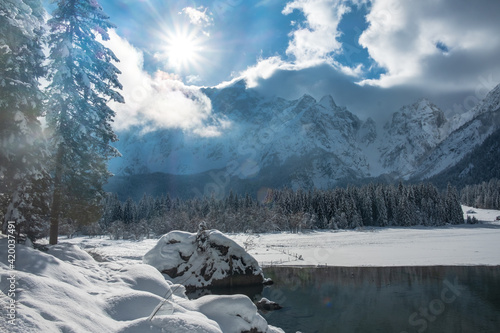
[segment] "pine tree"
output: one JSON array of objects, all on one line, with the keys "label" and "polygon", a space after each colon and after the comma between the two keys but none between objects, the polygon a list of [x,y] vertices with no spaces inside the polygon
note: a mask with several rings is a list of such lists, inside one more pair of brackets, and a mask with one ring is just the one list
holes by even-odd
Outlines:
[{"label": "pine tree", "polygon": [[[123,102],[123,97],[114,89],[122,89],[117,77],[120,72],[111,62],[118,61],[114,53],[96,40],[97,34],[104,40],[109,40],[107,30],[114,27],[96,0],[59,0],[49,22],[50,32],[49,42],[50,50],[50,73],[49,98],[47,120],[53,134],[52,141],[55,150],[54,173],[54,187],[51,210],[50,244],[57,244],[59,219],[71,215],[84,214],[79,216],[79,224],[98,219],[101,212],[102,188],[110,175],[107,169],[107,160],[120,154],[109,143],[118,140],[110,127],[115,113],[105,104],[110,100]],[[81,220],[84,215],[86,221]]]},{"label": "pine tree", "polygon": [[144,194],[140,201],[139,201],[137,210],[136,215],[137,220],[141,221],[139,220],[145,219],[147,220],[151,218],[153,209],[154,207],[154,202],[152,197],[145,194]]},{"label": "pine tree", "polygon": [[453,224],[459,224],[464,223],[463,214],[459,200],[459,196],[457,191],[455,187],[452,187],[449,183],[448,185],[445,200],[445,204],[446,222]]},{"label": "pine tree", "polygon": [[374,213],[374,217],[375,225],[378,226],[387,226],[388,224],[388,214],[387,209],[384,198],[382,188],[379,186],[375,191],[374,205],[373,206],[372,212]]},{"label": "pine tree", "polygon": [[126,202],[125,203],[123,210],[123,222],[126,224],[130,224],[134,222],[136,217],[136,211],[135,204],[131,198],[128,198]]},{"label": "pine tree", "polygon": [[[34,239],[44,236],[46,232],[50,178],[44,163],[49,156],[38,118],[43,115],[43,95],[40,89],[39,78],[43,77],[46,71],[43,66],[44,56],[42,50],[44,31],[43,27],[45,11],[39,0],[10,0],[0,2],[0,193],[6,194],[5,206],[0,207],[4,213],[4,221],[15,220],[17,233],[26,233],[29,238]],[[6,222],[3,229],[5,232]]]},{"label": "pine tree", "polygon": [[113,199],[110,204],[111,204],[111,215],[110,222],[112,223],[116,221],[123,221],[123,211],[121,203],[115,195],[113,198]]}]

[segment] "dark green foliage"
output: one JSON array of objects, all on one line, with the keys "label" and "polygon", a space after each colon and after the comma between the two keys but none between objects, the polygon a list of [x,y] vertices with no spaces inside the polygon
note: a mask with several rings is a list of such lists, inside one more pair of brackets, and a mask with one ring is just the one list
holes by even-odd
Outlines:
[{"label": "dark green foliage", "polygon": [[[177,229],[194,232],[201,221],[206,221],[210,228],[216,228],[225,232],[243,232],[250,230],[257,232],[287,231],[296,232],[307,229],[351,229],[363,227],[404,226],[424,225],[429,226],[464,223],[458,193],[452,186],[442,194],[431,184],[405,185],[400,183],[398,187],[390,185],[370,185],[359,187],[338,188],[331,190],[294,191],[289,189],[275,190],[268,190],[267,196],[261,201],[253,200],[249,195],[241,196],[231,193],[225,199],[219,200],[212,197],[207,197],[184,200],[161,197],[154,198],[145,194],[138,204],[129,199],[119,207],[116,195],[109,196],[105,203],[105,212],[123,211],[122,223],[131,231],[137,223],[145,222],[155,234],[161,234]],[[110,213],[102,217],[101,225],[110,226],[117,217]],[[135,212],[135,219],[130,214],[125,212]],[[109,232],[113,233],[116,229],[110,228]]]},{"label": "dark green foliage", "polygon": [[467,215],[466,223],[469,224],[477,224],[478,222],[477,218],[474,216],[471,217],[470,215]]},{"label": "dark green foliage", "polygon": [[469,185],[462,189],[460,195],[461,201],[464,205],[487,209],[500,209],[500,179],[494,178],[487,182],[483,182],[477,185]]}]

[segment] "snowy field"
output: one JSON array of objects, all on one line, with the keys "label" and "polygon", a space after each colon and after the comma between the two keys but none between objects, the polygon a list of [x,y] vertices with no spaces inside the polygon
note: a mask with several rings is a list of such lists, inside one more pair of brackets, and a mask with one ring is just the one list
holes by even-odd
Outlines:
[{"label": "snowy field", "polygon": [[[250,253],[257,259],[261,266],[276,265],[378,266],[418,266],[441,265],[500,265],[500,221],[495,221],[496,217],[500,215],[500,211],[492,210],[473,209],[477,214],[468,214],[477,218],[482,224],[435,227],[421,227],[367,228],[356,230],[325,231],[299,234],[267,234],[250,236],[239,234],[231,237],[242,245],[246,243]],[[466,212],[473,208],[463,206],[463,210]]]},{"label": "snowy field", "polygon": [[[0,332],[119,332],[123,333],[150,332],[236,332],[255,327],[264,332],[283,332],[279,329],[269,326],[257,312],[255,306],[248,298],[241,296],[211,296],[192,301],[183,296],[183,287],[164,280],[163,276],[151,266],[142,264],[142,256],[157,244],[157,239],[138,241],[110,240],[106,237],[100,238],[79,237],[72,239],[60,238],[60,244],[50,248],[48,252],[38,251],[23,245],[17,245],[15,249],[15,270],[11,269],[7,255],[8,243],[6,236],[0,235],[0,303],[2,310],[0,318]],[[500,265],[500,222],[494,220],[500,211],[474,209],[481,224],[452,226],[433,228],[414,227],[408,228],[367,228],[358,230],[309,232],[296,234],[284,233],[255,235],[249,234],[229,234],[231,238],[244,247],[263,265],[407,266],[412,265]]]},{"label": "snowy field", "polygon": [[[434,227],[365,228],[358,230],[322,231],[294,234],[290,233],[246,234],[229,234],[228,236],[247,249],[249,253],[255,257],[261,266],[283,265],[376,266],[469,265],[500,265],[500,221],[495,220],[500,211],[479,209],[463,206],[464,212],[473,209],[477,214],[468,214],[477,218],[482,223],[475,225],[465,225]],[[149,239],[137,242],[123,240],[115,241],[104,238],[77,237],[73,239],[61,239],[61,242],[67,242],[78,245],[84,249],[97,252],[116,262],[131,264],[140,262],[143,255],[156,244],[157,239]],[[464,213],[464,218],[468,215]]]}]

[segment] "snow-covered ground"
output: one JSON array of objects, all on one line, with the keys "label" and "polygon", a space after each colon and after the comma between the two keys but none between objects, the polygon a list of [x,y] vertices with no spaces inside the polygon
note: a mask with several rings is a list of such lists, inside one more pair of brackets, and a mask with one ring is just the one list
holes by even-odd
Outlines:
[{"label": "snow-covered ground", "polygon": [[[479,209],[463,206],[464,218],[468,215],[476,217],[481,223],[474,225],[464,225],[436,227],[414,227],[366,228],[355,230],[321,231],[295,234],[289,233],[245,234],[230,234],[228,236],[247,249],[262,266],[275,265],[318,265],[341,266],[411,266],[434,265],[500,265],[500,221],[494,220],[500,215],[500,211]],[[104,238],[77,237],[69,240],[64,239],[60,241],[76,244],[88,250],[94,250],[117,262],[130,264],[140,262],[143,255],[157,243],[157,238],[140,241],[115,241]],[[471,208],[476,214],[466,214]]]},{"label": "snow-covered ground", "polygon": [[[238,332],[237,328],[258,327],[269,332],[281,332],[267,325],[248,298],[242,296],[206,297],[192,302],[182,295],[183,287],[165,281],[160,273],[151,266],[142,264],[142,256],[157,244],[158,239],[133,241],[80,237],[69,239],[62,238],[59,245],[51,247],[47,253],[21,245],[16,246],[15,271],[9,267],[7,238],[3,234],[0,238],[0,303],[3,311],[0,317],[0,332],[15,332],[189,332]],[[500,265],[500,221],[495,221],[500,211],[474,209],[476,218],[483,223],[475,225],[446,226],[437,228],[420,227],[402,228],[368,228],[357,230],[323,231],[294,234],[284,233],[255,235],[249,234],[229,234],[231,238],[244,247],[263,265],[409,266],[414,265]],[[10,296],[12,289],[15,301],[15,325],[9,324]],[[150,316],[163,301],[163,305],[151,321]],[[464,213],[472,208],[464,206]],[[165,295],[173,295],[164,302]],[[95,261],[88,253],[100,260]]]},{"label": "snow-covered ground", "polygon": [[[251,235],[237,234],[232,237],[240,244],[248,243],[249,252],[257,259],[261,266],[272,265],[318,265],[341,266],[417,266],[440,265],[500,265],[500,221],[494,220],[500,215],[500,211],[479,209],[463,206],[465,219],[467,215],[474,216],[483,223],[474,225],[463,225],[436,227],[421,227],[365,228],[358,230],[325,231],[297,234],[275,234]],[[467,214],[472,209],[476,214]]]},{"label": "snow-covered ground", "polygon": [[[142,333],[190,333],[194,332],[207,333],[237,333],[254,330],[265,333],[284,333],[281,329],[270,326],[262,316],[258,314],[256,305],[245,295],[205,296],[195,300],[189,300],[185,295],[183,286],[167,281],[157,269],[138,260],[130,264],[120,261],[97,262],[85,251],[78,246],[67,242],[52,246],[46,251],[37,250],[25,245],[10,246],[7,236],[0,235],[1,256],[0,261],[0,332],[19,333],[51,333],[62,332],[87,333],[91,332]],[[8,257],[9,249],[15,257]]]}]

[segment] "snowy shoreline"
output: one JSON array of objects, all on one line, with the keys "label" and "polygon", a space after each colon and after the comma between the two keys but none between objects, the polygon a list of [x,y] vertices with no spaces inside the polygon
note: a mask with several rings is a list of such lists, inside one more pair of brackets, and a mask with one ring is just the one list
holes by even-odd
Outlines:
[{"label": "snowy shoreline", "polygon": [[[462,227],[451,226],[436,228],[380,228],[357,231],[317,232],[303,234],[273,234],[255,235],[253,241],[255,245],[249,249],[249,253],[256,258],[262,267],[279,265],[294,266],[376,266],[380,267],[389,266],[425,266],[448,265],[500,265],[500,227],[491,228],[479,225],[472,227],[468,226]],[[248,235],[230,235],[236,241],[242,243],[248,239]]]},{"label": "snowy shoreline", "polygon": [[[364,228],[357,230],[317,231],[295,234],[264,234],[258,235],[236,234],[231,236],[236,242],[250,244],[249,251],[263,267],[279,265],[294,266],[343,266],[347,267],[362,266],[384,267],[389,266],[482,266],[500,265],[500,221],[495,220],[500,211],[494,210],[474,209],[474,215],[481,223],[473,225],[466,224],[437,227],[398,227]],[[472,208],[463,206],[464,219]]]},{"label": "snowy shoreline", "polygon": [[[240,233],[225,234],[247,250],[259,263],[262,267],[279,265],[290,266],[374,266],[378,267],[391,266],[415,266],[500,265],[500,221],[495,220],[500,211],[479,209],[463,206],[465,219],[469,210],[473,209],[477,213],[473,214],[481,223],[473,225],[466,224],[435,227],[398,227],[362,228],[358,230],[347,230],[309,231],[302,233],[291,233],[287,232],[258,234]],[[61,238],[60,242],[66,242],[78,245],[84,249],[98,251],[113,261],[130,264],[142,262],[142,256],[156,244],[159,239],[146,239],[141,241],[123,240],[111,240],[107,237],[100,238],[77,237],[72,239]]]}]

